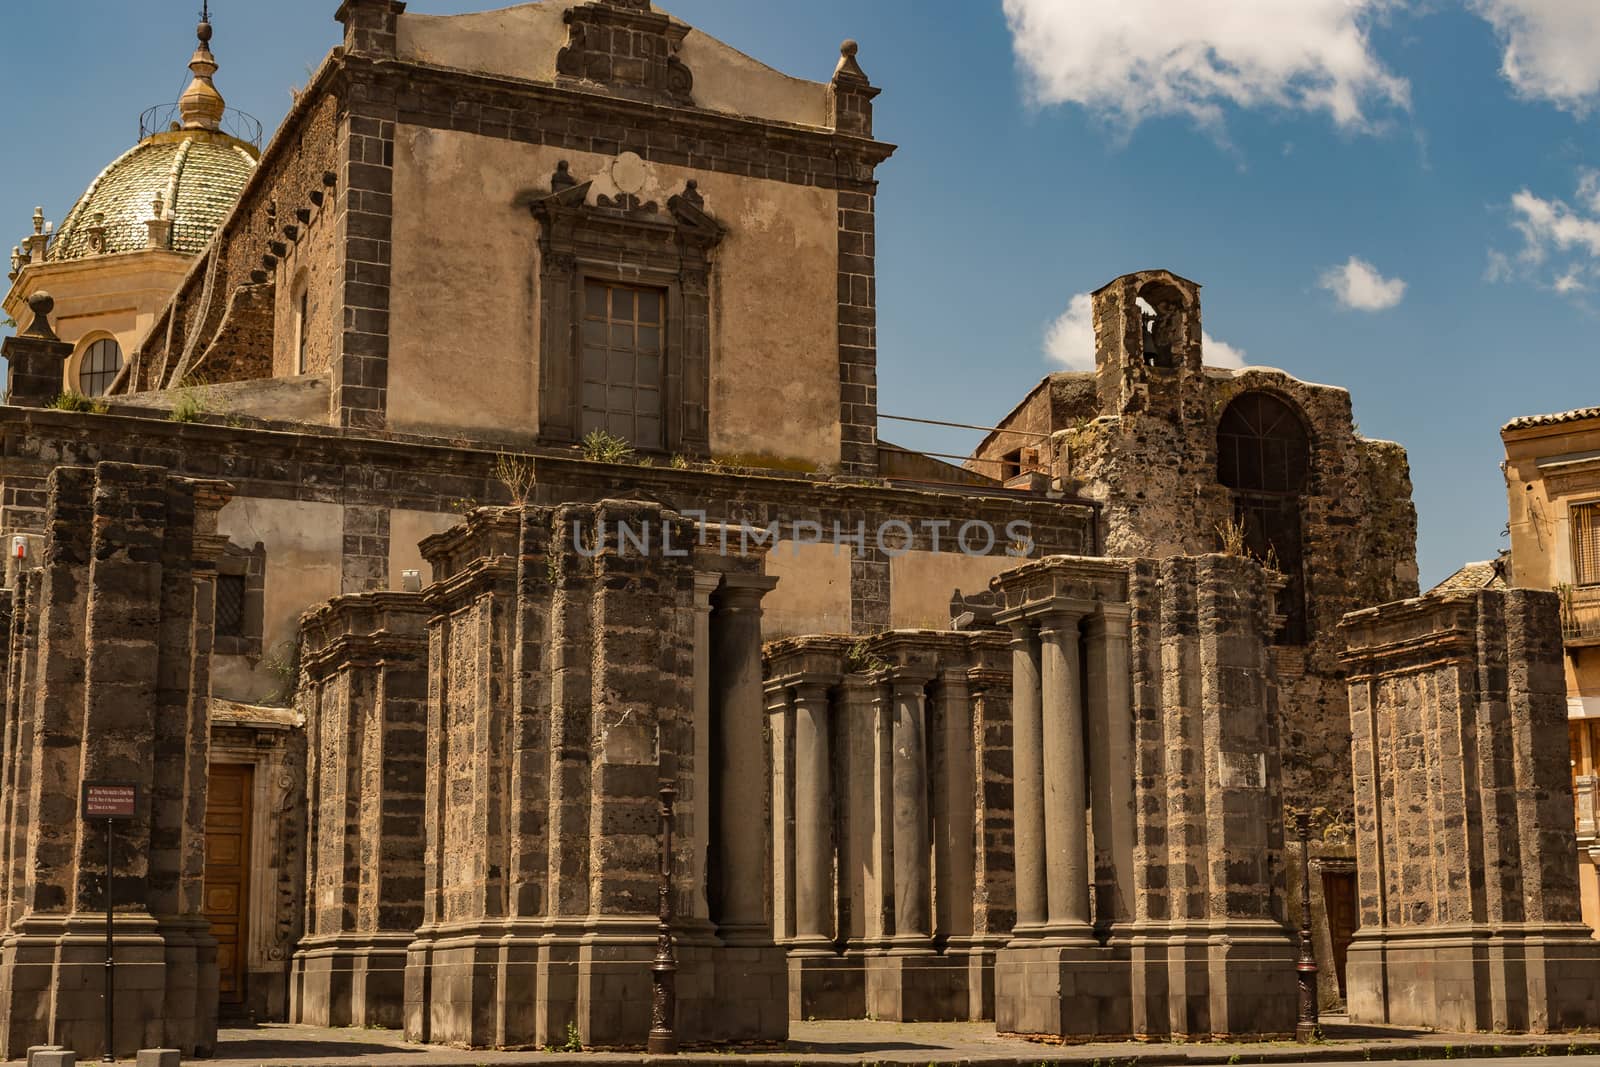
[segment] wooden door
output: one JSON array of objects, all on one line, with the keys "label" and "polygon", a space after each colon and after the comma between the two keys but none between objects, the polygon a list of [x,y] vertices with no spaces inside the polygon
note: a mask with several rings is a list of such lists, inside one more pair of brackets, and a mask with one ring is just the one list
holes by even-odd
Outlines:
[{"label": "wooden door", "polygon": [[1325,871],[1323,875],[1325,903],[1334,963],[1340,997],[1346,997],[1346,963],[1348,950],[1359,923],[1356,901],[1356,876],[1354,872],[1341,872]]},{"label": "wooden door", "polygon": [[244,1003],[248,937],[248,908],[251,800],[254,768],[244,765],[212,764],[209,769],[205,837],[204,912],[217,942],[220,1000],[222,1007],[240,1006]]}]

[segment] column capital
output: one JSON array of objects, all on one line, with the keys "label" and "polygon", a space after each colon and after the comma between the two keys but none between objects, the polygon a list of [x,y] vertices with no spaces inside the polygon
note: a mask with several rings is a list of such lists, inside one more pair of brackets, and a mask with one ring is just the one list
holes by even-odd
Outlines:
[{"label": "column capital", "polygon": [[895,694],[899,695],[902,691],[914,688],[919,691],[935,678],[937,672],[931,667],[919,664],[892,664],[885,670],[886,678]]},{"label": "column capital", "polygon": [[695,609],[700,612],[709,612],[712,606],[710,600],[711,596],[721,584],[723,575],[717,573],[698,572],[694,573]]},{"label": "column capital", "polygon": [[1130,635],[1131,617],[1131,608],[1129,604],[1102,603],[1097,611],[1087,618],[1091,635],[1126,639]]},{"label": "column capital", "polygon": [[778,577],[756,574],[724,574],[716,590],[716,610],[729,613],[759,611],[762,598],[778,584]]},{"label": "column capital", "polygon": [[826,707],[830,691],[833,687],[831,680],[818,676],[804,676],[799,679],[792,679],[788,683],[792,690],[794,704],[799,705],[820,704]]},{"label": "column capital", "polygon": [[1006,625],[1010,633],[1009,642],[1013,649],[1020,645],[1029,644],[1037,640],[1036,628],[1032,620],[1019,617],[1007,621]]},{"label": "column capital", "polygon": [[1075,630],[1082,619],[1091,614],[1094,608],[1093,603],[1067,602],[1052,602],[1036,615],[1041,637],[1069,630]]}]

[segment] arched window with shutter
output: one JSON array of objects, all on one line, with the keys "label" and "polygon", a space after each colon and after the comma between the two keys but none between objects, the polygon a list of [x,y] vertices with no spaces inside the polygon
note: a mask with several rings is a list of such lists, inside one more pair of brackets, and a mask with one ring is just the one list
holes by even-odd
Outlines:
[{"label": "arched window with shutter", "polygon": [[1304,644],[1309,637],[1301,510],[1310,468],[1311,445],[1304,421],[1293,405],[1270,393],[1257,391],[1240,394],[1223,412],[1218,429],[1218,480],[1232,492],[1235,518],[1242,526],[1246,550],[1254,557],[1273,566],[1285,576],[1287,583],[1280,595],[1278,608],[1286,621],[1276,640],[1283,644]]}]

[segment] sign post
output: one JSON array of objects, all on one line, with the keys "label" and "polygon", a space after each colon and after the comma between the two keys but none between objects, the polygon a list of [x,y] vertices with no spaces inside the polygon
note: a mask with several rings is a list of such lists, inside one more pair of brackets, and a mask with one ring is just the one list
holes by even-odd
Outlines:
[{"label": "sign post", "polygon": [[126,782],[86,781],[83,786],[81,815],[85,823],[103,819],[105,834],[105,873],[106,949],[104,1005],[105,1051],[102,1059],[106,1064],[115,1062],[114,1043],[114,955],[113,828],[115,822],[131,820],[136,816],[138,797],[138,783]]}]

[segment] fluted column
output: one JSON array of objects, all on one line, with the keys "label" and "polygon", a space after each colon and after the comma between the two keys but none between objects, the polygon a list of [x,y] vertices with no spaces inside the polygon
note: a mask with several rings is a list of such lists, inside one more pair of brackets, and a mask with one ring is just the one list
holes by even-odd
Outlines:
[{"label": "fluted column", "polygon": [[1134,886],[1133,851],[1135,816],[1130,660],[1130,610],[1126,605],[1103,605],[1089,621],[1086,652],[1087,696],[1095,857],[1096,921],[1100,927],[1133,919]]},{"label": "fluted column", "polygon": [[892,677],[893,699],[893,851],[895,922],[892,952],[920,952],[932,950],[930,855],[931,832],[928,808],[928,781],[924,687],[928,678],[898,673]]},{"label": "fluted column", "polygon": [[1040,630],[1048,926],[1053,935],[1075,933],[1074,928],[1086,928],[1089,922],[1087,808],[1083,702],[1080,675],[1078,614],[1057,610],[1042,616]]},{"label": "fluted column", "polygon": [[1046,905],[1043,736],[1041,713],[1040,644],[1034,628],[1026,622],[1012,623],[1012,690],[1014,845],[1016,920],[1014,930],[1016,934],[1037,933],[1046,921]]},{"label": "fluted column", "polygon": [[719,935],[726,944],[770,943],[772,935],[764,897],[765,879],[758,875],[766,866],[768,830],[763,817],[767,779],[763,732],[763,697],[761,647],[761,599],[778,579],[759,575],[725,575],[711,620],[712,658],[712,711],[721,745],[718,775],[717,826],[715,836],[720,914],[716,916]]},{"label": "fluted column", "polygon": [[823,684],[806,683],[794,686],[794,825],[795,933],[790,953],[833,955],[833,813],[830,754],[828,688]]}]

